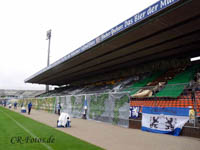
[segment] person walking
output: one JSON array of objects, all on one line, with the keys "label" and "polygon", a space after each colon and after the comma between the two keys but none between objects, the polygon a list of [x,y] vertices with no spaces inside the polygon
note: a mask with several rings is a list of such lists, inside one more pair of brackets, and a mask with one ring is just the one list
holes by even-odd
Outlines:
[{"label": "person walking", "polygon": [[32,108],[32,104],[33,103],[29,102],[28,107],[28,113],[30,116],[31,108]]}]

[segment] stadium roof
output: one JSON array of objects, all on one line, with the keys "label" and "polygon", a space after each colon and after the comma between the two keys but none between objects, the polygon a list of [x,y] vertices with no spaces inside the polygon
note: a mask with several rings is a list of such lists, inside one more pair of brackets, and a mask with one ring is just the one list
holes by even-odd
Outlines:
[{"label": "stadium roof", "polygon": [[128,65],[134,65],[154,60],[172,56],[175,57],[183,55],[189,57],[200,55],[199,47],[200,49],[200,3],[196,0],[160,0],[139,13],[128,19],[89,42],[71,53],[67,55],[45,68],[25,80],[26,83],[33,83],[53,85],[65,85],[84,78],[98,74],[102,74],[105,72],[122,68]]}]

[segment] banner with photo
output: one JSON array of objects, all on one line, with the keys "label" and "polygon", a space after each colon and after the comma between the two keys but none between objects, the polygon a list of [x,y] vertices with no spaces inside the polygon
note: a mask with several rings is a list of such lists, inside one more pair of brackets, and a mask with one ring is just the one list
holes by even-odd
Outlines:
[{"label": "banner with photo", "polygon": [[163,108],[159,107],[143,107],[142,112],[142,130],[156,133],[171,134],[175,136],[181,135],[180,134],[182,128],[189,119],[189,108],[183,108],[167,107]]}]

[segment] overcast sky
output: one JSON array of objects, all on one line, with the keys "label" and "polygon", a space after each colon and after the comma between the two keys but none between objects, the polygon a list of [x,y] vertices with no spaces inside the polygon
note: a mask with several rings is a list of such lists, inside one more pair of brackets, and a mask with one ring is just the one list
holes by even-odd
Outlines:
[{"label": "overcast sky", "polygon": [[108,30],[139,12],[159,0],[1,0],[0,3],[0,75],[0,89],[28,89],[26,90],[44,89],[44,85],[30,84],[24,83],[24,80],[47,66],[47,50],[48,42],[46,39],[46,31],[52,29],[51,49],[50,58],[50,64],[71,52]]}]

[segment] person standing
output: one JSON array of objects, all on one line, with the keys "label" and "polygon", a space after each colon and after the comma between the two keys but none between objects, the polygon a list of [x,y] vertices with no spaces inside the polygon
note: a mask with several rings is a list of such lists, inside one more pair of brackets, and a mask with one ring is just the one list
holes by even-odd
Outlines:
[{"label": "person standing", "polygon": [[33,103],[29,102],[28,107],[28,113],[30,116],[31,108],[32,108],[32,104]]},{"label": "person standing", "polygon": [[87,112],[88,106],[86,96],[85,94],[84,106],[83,117],[81,118],[86,119],[87,119]]},{"label": "person standing", "polygon": [[60,101],[57,105],[58,115],[60,115],[61,106]]},{"label": "person standing", "polygon": [[83,119],[87,119],[87,106],[84,106]]},{"label": "person standing", "polygon": [[14,109],[17,109],[17,102],[15,100],[14,105]]},{"label": "person standing", "polygon": [[4,101],[4,107],[6,107],[6,101]]}]

